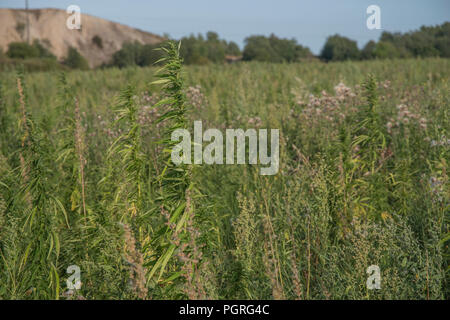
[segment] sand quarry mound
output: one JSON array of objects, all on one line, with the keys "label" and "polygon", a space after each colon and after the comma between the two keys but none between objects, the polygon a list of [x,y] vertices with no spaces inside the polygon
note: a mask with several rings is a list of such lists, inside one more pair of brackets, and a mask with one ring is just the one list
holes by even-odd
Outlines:
[{"label": "sand quarry mound", "polygon": [[[32,9],[28,11],[29,24],[30,28],[29,33],[30,42],[37,39],[55,55],[61,60],[67,55],[68,48],[71,46],[77,49],[88,61],[91,67],[95,67],[105,63],[109,62],[114,52],[120,49],[124,42],[132,42],[137,41],[144,44],[154,44],[163,41],[163,38],[157,35],[103,19],[85,14],[81,14],[81,30],[71,30],[65,25],[69,15],[66,11],[57,9]],[[14,42],[27,41],[27,11],[15,9],[0,9],[0,46],[6,51],[9,43]],[[97,35],[101,40],[102,48],[92,40]]]}]

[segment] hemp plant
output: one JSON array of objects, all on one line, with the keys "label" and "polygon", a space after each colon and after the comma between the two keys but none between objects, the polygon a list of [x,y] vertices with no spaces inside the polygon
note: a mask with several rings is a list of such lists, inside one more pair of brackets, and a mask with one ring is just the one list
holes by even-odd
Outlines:
[{"label": "hemp plant", "polygon": [[59,267],[60,243],[59,228],[65,225],[70,228],[64,206],[52,191],[56,188],[51,184],[53,171],[50,169],[52,160],[48,141],[26,110],[27,96],[23,76],[19,75],[17,79],[17,84],[22,112],[22,122],[20,128],[20,133],[22,140],[20,152],[21,160],[18,178],[21,182],[21,188],[13,200],[14,204],[14,209],[19,219],[22,235],[26,245],[20,253],[21,257],[19,265],[6,265],[12,280],[11,284],[14,289],[21,288],[21,291],[15,291],[14,295],[21,297],[25,294],[22,290],[30,288],[29,295],[36,294],[40,297],[58,299],[60,290]]},{"label": "hemp plant", "polygon": [[[191,180],[191,168],[185,164],[176,165],[172,162],[171,155],[176,143],[171,138],[174,131],[178,129],[183,129],[187,127],[186,111],[187,101],[183,90],[184,86],[182,75],[182,59],[180,55],[180,43],[169,42],[167,47],[159,48],[167,55],[157,62],[165,64],[158,72],[156,76],[158,79],[151,84],[162,85],[163,98],[154,107],[166,107],[166,112],[159,117],[158,122],[164,125],[163,137],[159,142],[164,147],[159,162],[164,165],[161,173],[154,182],[157,203],[164,223],[160,229],[156,231],[153,240],[146,248],[153,253],[149,255],[148,264],[152,266],[147,281],[154,280],[159,281],[163,275],[172,257],[176,254],[176,250],[183,251],[187,244],[186,224],[193,211],[192,205],[187,205],[188,191],[193,188]],[[176,266],[169,269],[173,273],[167,278],[172,281],[182,274]],[[153,278],[159,270],[157,278]]]}]

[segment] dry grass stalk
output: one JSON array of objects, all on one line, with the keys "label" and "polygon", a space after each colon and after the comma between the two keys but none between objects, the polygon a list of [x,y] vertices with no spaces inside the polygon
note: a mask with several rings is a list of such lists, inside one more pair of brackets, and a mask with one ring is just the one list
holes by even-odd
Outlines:
[{"label": "dry grass stalk", "polygon": [[83,131],[81,121],[79,105],[79,102],[77,98],[75,98],[75,146],[77,154],[79,159],[80,167],[80,173],[81,193],[83,210],[83,214],[86,219],[86,207],[85,186],[85,177],[84,168],[86,163],[86,159],[84,157],[84,142]]},{"label": "dry grass stalk", "polygon": [[272,286],[272,295],[275,300],[281,300],[285,299],[283,288],[279,280],[279,273],[280,271],[279,262],[276,256],[276,251],[274,247],[274,236],[273,227],[270,221],[270,218],[267,214],[264,219],[264,235],[265,233],[264,242],[264,254],[263,259],[266,272],[270,279]]},{"label": "dry grass stalk", "polygon": [[[189,189],[186,192],[186,205],[185,209],[188,214],[188,218],[186,222],[186,228],[189,239],[188,243],[182,241],[180,237],[180,232],[176,232],[176,225],[169,222],[170,217],[167,211],[162,208],[162,213],[167,219],[167,224],[173,231],[171,242],[179,248],[177,255],[179,259],[183,264],[181,268],[182,274],[186,281],[183,290],[190,300],[206,299],[207,297],[206,291],[200,277],[201,273],[201,263],[202,257],[201,246],[197,246],[197,240],[200,234],[194,225],[194,211],[192,205],[192,200]],[[190,249],[189,251],[185,249]]]},{"label": "dry grass stalk", "polygon": [[[23,185],[27,184],[29,180],[29,169],[27,166],[25,159],[23,155],[23,151],[27,142],[28,147],[30,146],[29,135],[29,130],[27,120],[24,91],[23,90],[22,81],[19,76],[17,79],[17,86],[19,95],[19,99],[21,110],[22,117],[21,121],[21,125],[23,133],[21,140],[21,147],[22,149],[19,154],[21,170],[21,174],[23,181]],[[25,196],[26,201],[30,209],[32,208],[31,197],[28,191]]]},{"label": "dry grass stalk", "polygon": [[136,245],[136,241],[132,233],[131,228],[127,224],[123,224],[124,231],[125,245],[125,258],[130,265],[130,278],[134,292],[138,298],[143,299],[147,299],[148,295],[146,287],[146,272],[143,266],[143,257],[141,253],[137,250]]}]

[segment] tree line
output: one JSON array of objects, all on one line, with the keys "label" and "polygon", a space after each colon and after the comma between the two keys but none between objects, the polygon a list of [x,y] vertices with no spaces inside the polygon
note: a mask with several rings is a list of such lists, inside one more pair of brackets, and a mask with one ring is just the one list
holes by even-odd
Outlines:
[{"label": "tree line", "polygon": [[378,42],[370,41],[364,46],[362,50],[358,49],[356,42],[348,38],[337,35],[330,36],[327,40],[320,54],[320,58],[326,61],[359,60],[395,58],[430,57],[442,57],[446,58],[450,57],[450,21],[441,25],[428,27],[422,26],[419,30],[406,33],[399,33],[383,32]]},{"label": "tree line", "polygon": [[[378,42],[370,41],[360,50],[356,41],[337,34],[328,37],[319,55],[313,55],[309,48],[301,45],[294,39],[280,38],[273,34],[269,36],[255,35],[246,38],[243,50],[234,42],[221,39],[217,33],[211,31],[204,34],[192,35],[181,38],[182,45],[180,53],[185,64],[193,64],[202,65],[212,63],[223,63],[229,56],[234,61],[238,60],[283,63],[299,62],[312,59],[319,59],[326,62],[331,61],[360,60],[424,57],[450,57],[450,21],[441,25],[433,26],[423,26],[418,30],[406,33],[394,32],[383,32]],[[122,48],[114,53],[110,62],[101,67],[110,67],[149,66],[159,62],[163,53],[158,49],[162,44],[142,44],[138,42],[131,43],[127,42],[123,44]],[[40,59],[53,60],[57,59],[36,39],[32,44],[21,42],[10,43],[6,56],[15,59]],[[88,69],[88,64],[85,58],[74,48],[69,48],[67,58],[62,62],[66,67],[79,69]],[[97,49],[102,50],[102,40],[100,36],[96,36]],[[0,61],[5,54],[0,51]]]},{"label": "tree line", "polygon": [[[424,57],[450,57],[450,21],[441,25],[428,27],[422,26],[419,30],[405,33],[395,32],[383,32],[378,42],[370,41],[360,50],[356,41],[337,34],[328,37],[321,51],[319,56],[314,56],[309,48],[301,45],[294,39],[280,38],[273,34],[269,36],[255,35],[246,38],[243,50],[234,42],[220,39],[218,34],[214,32],[209,32],[204,36],[200,34],[181,38],[181,53],[185,64],[196,64],[223,63],[227,55],[240,57],[243,61],[256,61],[280,63],[287,62],[299,62],[311,59],[319,59],[325,61],[363,60],[376,59]],[[137,43],[125,43],[121,50],[117,51],[114,55],[110,65],[120,67],[133,65],[144,66],[151,65],[160,59],[162,53],[155,50],[161,45],[145,45]]]},{"label": "tree line", "polygon": [[61,63],[57,60],[56,56],[47,49],[48,45],[45,40],[42,42],[38,40],[34,40],[31,44],[24,42],[11,42],[8,47],[8,49],[5,54],[0,47],[0,70],[5,68],[2,66],[16,65],[20,62],[24,62],[23,67],[29,71],[41,71],[63,69],[80,69],[85,70],[89,69],[89,65],[87,59],[80,54],[77,49],[69,46],[66,57]]}]

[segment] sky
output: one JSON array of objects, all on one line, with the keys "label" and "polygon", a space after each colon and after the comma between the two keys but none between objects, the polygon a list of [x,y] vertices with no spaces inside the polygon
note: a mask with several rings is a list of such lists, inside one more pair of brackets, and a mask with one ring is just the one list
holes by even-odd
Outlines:
[{"label": "sky", "polygon": [[[42,0],[29,0],[29,8],[56,8],[65,9],[70,5],[79,5],[81,12],[124,24],[160,35],[167,34],[176,39],[192,34],[204,33],[215,30],[221,38],[234,41],[242,48],[246,37],[253,35],[268,35],[272,33],[283,38],[294,38],[301,44],[310,48],[315,54],[319,53],[325,42],[327,37],[337,33],[357,41],[360,49],[370,40],[377,40],[383,31],[396,31],[405,32],[417,29],[423,25],[436,25],[450,20],[450,0],[230,0],[224,1],[208,0]],[[378,5],[381,10],[381,30],[369,30],[366,25],[366,21],[369,16],[365,11],[369,5]],[[26,0],[0,0],[0,8],[23,8]]]}]

